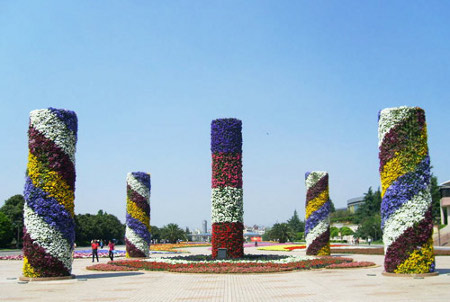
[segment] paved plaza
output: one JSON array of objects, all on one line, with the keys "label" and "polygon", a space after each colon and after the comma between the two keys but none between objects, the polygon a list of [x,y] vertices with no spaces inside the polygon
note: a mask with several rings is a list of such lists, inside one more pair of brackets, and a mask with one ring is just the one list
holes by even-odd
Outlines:
[{"label": "paved plaza", "polygon": [[[231,301],[364,301],[450,301],[450,257],[440,256],[435,258],[440,276],[424,278],[403,278],[382,276],[383,256],[365,255],[343,255],[351,257],[358,261],[371,261],[381,265],[374,268],[360,269],[303,271],[268,274],[223,275],[205,274],[189,274],[162,272],[105,272],[89,271],[84,268],[92,264],[90,259],[75,259],[72,272],[78,277],[76,279],[60,281],[39,281],[22,283],[15,279],[21,275],[22,261],[0,261],[0,301]],[[260,251],[253,248],[245,248],[246,253],[296,254],[301,256],[305,251],[279,252]],[[187,248],[192,254],[209,254],[208,248]],[[108,259],[102,258],[99,263],[106,263]],[[152,255],[153,258],[161,255]]]}]

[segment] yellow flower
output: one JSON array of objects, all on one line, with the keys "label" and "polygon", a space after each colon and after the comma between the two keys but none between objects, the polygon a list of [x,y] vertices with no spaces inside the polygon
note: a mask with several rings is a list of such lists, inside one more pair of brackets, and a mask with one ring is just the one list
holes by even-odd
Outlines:
[{"label": "yellow flower", "polygon": [[434,258],[433,241],[431,236],[428,241],[419,249],[413,251],[409,257],[394,270],[395,273],[412,274],[416,274],[429,273],[431,266],[434,262]]},{"label": "yellow flower", "polygon": [[149,227],[149,225],[150,219],[142,209],[137,206],[137,204],[128,198],[127,199],[127,212],[134,218],[140,221],[147,226],[148,229]]},{"label": "yellow flower", "polygon": [[33,268],[29,263],[27,257],[24,256],[23,259],[24,260],[23,267],[23,275],[26,277],[33,278],[40,277],[40,275],[36,272],[35,272]]},{"label": "yellow flower", "polygon": [[329,193],[328,188],[322,192],[315,198],[309,201],[306,208],[306,218],[307,218],[314,212],[320,209],[321,206],[326,203],[329,199]]}]

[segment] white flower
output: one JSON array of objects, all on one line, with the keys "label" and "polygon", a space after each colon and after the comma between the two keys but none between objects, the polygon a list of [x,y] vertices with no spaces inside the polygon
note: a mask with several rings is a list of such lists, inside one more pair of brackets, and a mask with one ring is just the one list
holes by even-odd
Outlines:
[{"label": "white flower", "polygon": [[30,112],[30,125],[37,130],[48,139],[52,141],[66,153],[75,165],[75,159],[76,143],[77,139],[74,133],[69,129],[67,127],[64,122],[60,120],[57,116],[48,109],[42,109],[38,110],[34,110]]},{"label": "white flower", "polygon": [[135,231],[127,226],[126,225],[126,230],[125,235],[126,239],[131,243],[138,249],[143,252],[146,256],[149,256],[149,244],[142,238],[137,234],[134,232]]},{"label": "white flower", "polygon": [[319,222],[306,236],[306,239],[305,237],[307,247],[318,237],[322,234],[328,230],[329,224],[328,219],[327,219]]},{"label": "white flower", "polygon": [[385,223],[383,233],[383,241],[385,245],[385,250],[410,227],[419,222],[423,219],[426,212],[429,208],[431,204],[431,195],[429,191],[421,191],[410,200],[405,203],[388,218]]},{"label": "white flower", "polygon": [[325,177],[328,173],[325,171],[312,171],[307,177],[305,180],[306,190],[307,190],[315,185],[321,178]]},{"label": "white flower", "polygon": [[61,261],[68,270],[71,271],[72,263],[72,246],[57,230],[49,226],[41,217],[25,204],[24,207],[24,224],[27,230],[27,232],[33,240],[33,241],[46,250],[47,253]]},{"label": "white flower", "polygon": [[130,171],[127,175],[127,183],[131,188],[134,192],[135,191],[142,196],[147,200],[147,203],[149,203],[150,193],[150,191],[148,187],[147,187],[135,178],[131,172]]},{"label": "white flower", "polygon": [[243,188],[224,187],[226,188],[213,188],[211,196],[212,204],[212,223],[225,222],[243,222]]},{"label": "white flower", "polygon": [[388,108],[381,110],[380,114],[380,118],[378,124],[378,131],[379,147],[382,144],[384,137],[390,130],[416,112],[416,108],[412,107],[400,106],[402,107]]},{"label": "white flower", "polygon": [[[242,259],[236,260],[228,259],[218,260],[214,260],[214,263],[227,263],[231,262],[248,263],[271,263],[280,264],[296,262],[308,260],[312,260],[317,259],[317,257],[311,256],[289,256],[283,259],[271,260],[240,260]],[[152,262],[162,263],[175,264],[180,264],[201,263],[212,263],[209,261],[196,261],[180,259],[164,258],[150,258],[143,261]]]}]

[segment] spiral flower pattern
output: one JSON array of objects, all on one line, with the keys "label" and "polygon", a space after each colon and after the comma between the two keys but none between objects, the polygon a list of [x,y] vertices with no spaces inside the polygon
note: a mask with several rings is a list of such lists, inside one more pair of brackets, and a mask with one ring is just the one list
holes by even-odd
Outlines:
[{"label": "spiral flower pattern", "polygon": [[235,119],[218,119],[212,121],[211,128],[212,173],[212,191],[211,195],[212,205],[212,257],[217,258],[218,248],[227,248],[227,256],[231,258],[238,258],[244,256],[243,247],[243,200],[242,177],[242,121]]},{"label": "spiral flower pattern", "polygon": [[125,238],[126,246],[126,257],[149,257],[150,241],[150,191],[151,189],[150,174],[143,172],[131,172],[127,174],[127,203],[126,226]]},{"label": "spiral flower pattern", "polygon": [[427,130],[424,110],[417,107],[404,107],[388,108],[380,111],[378,126],[380,169],[379,167],[382,189],[382,200],[381,209],[383,237],[385,248],[385,257],[384,266],[386,272],[412,274],[433,272],[435,268],[432,235],[433,228],[432,223],[432,201],[430,191],[430,181],[431,177],[429,156],[427,142]]},{"label": "spiral flower pattern", "polygon": [[328,180],[328,173],[321,171],[314,171],[305,173],[306,195],[305,236],[306,240],[306,255],[330,255],[330,244],[329,240],[330,236],[330,226],[329,222],[330,206]]},{"label": "spiral flower pattern", "polygon": [[72,268],[72,254],[75,235],[74,210],[75,172],[75,154],[77,138],[77,115],[72,111],[60,109],[49,108],[31,111],[28,132],[28,145],[29,151],[24,192],[24,226],[23,249],[24,259],[23,276],[29,278],[70,276]]}]

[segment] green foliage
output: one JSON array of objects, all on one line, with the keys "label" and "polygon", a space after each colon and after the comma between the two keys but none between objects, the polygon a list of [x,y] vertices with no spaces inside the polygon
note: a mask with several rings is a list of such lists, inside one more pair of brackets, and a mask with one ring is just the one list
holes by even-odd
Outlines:
[{"label": "green foliage", "polygon": [[151,238],[152,240],[156,240],[158,243],[161,238],[161,230],[156,226],[151,226],[150,229]]},{"label": "green foliage", "polygon": [[329,198],[330,206],[330,213],[332,213],[336,212],[336,209],[334,204],[332,200],[330,199]]},{"label": "green foliage", "polygon": [[266,227],[265,232],[262,236],[262,240],[264,241],[268,241],[272,239],[270,239],[270,234],[271,228],[267,228]]},{"label": "green foliage", "polygon": [[171,223],[161,228],[161,238],[167,240],[169,240],[169,242],[174,243],[178,241],[179,240],[186,240],[186,235],[184,230],[180,228],[177,224]]},{"label": "green foliage", "polygon": [[339,228],[333,226],[331,227],[330,228],[330,236],[331,238],[338,237],[339,235]]},{"label": "green foliage", "polygon": [[294,239],[296,241],[303,241],[305,239],[304,236],[304,232],[297,232]]},{"label": "green foliage", "polygon": [[336,210],[336,211],[331,213],[330,216],[330,221],[333,222],[348,222],[352,223],[354,222],[356,218],[355,214],[354,214],[350,212],[346,209],[341,209],[343,210]]},{"label": "green foliage", "polygon": [[356,217],[355,222],[357,223],[361,223],[366,217],[373,216],[380,213],[381,201],[382,200],[381,195],[380,189],[378,187],[377,191],[373,192],[371,186],[366,194],[365,192],[364,199],[364,204],[358,207],[358,208],[355,214]]},{"label": "green foliage", "polygon": [[436,176],[432,175],[431,178],[431,186],[432,206],[432,213],[433,221],[436,225],[437,224],[441,223],[440,218],[440,201],[441,197],[438,184],[438,180]]},{"label": "green foliage", "polygon": [[341,234],[341,236],[346,236],[355,234],[354,233],[354,231],[348,227],[344,226],[342,228],[341,227],[339,231]]},{"label": "green foliage", "polygon": [[99,210],[98,215],[84,214],[79,214],[75,216],[75,223],[76,241],[77,245],[82,246],[89,245],[92,239],[99,239],[108,240],[115,239],[119,241],[119,242],[123,242],[124,235],[125,231],[125,225],[121,223],[119,219],[115,216]]},{"label": "green foliage", "polygon": [[370,237],[374,240],[377,240],[382,238],[382,232],[380,227],[381,225],[381,218],[380,214],[374,214],[376,215],[366,217],[362,219],[359,225],[358,229],[355,233],[355,237],[362,238],[366,238]]},{"label": "green foliage", "polygon": [[296,210],[294,210],[294,214],[293,215],[287,222],[287,223],[290,227],[295,233],[300,232],[304,232],[305,228],[305,224],[304,221],[301,221]]},{"label": "green foliage", "polygon": [[296,236],[296,234],[292,229],[287,223],[275,223],[269,232],[269,240],[279,241],[280,243],[284,243],[288,241],[289,240],[293,241],[293,240]]},{"label": "green foliage", "polygon": [[[23,213],[24,199],[22,195],[18,194],[13,196],[6,200],[4,205],[0,209],[0,211],[4,213],[9,219],[14,231],[14,238],[19,238],[19,243],[18,241],[17,246],[21,245],[23,234],[23,225],[24,227],[23,218]],[[16,233],[19,232],[19,234]]]},{"label": "green foliage", "polygon": [[14,229],[12,224],[8,216],[2,212],[0,210],[0,247],[9,247],[9,246],[14,238]]}]

